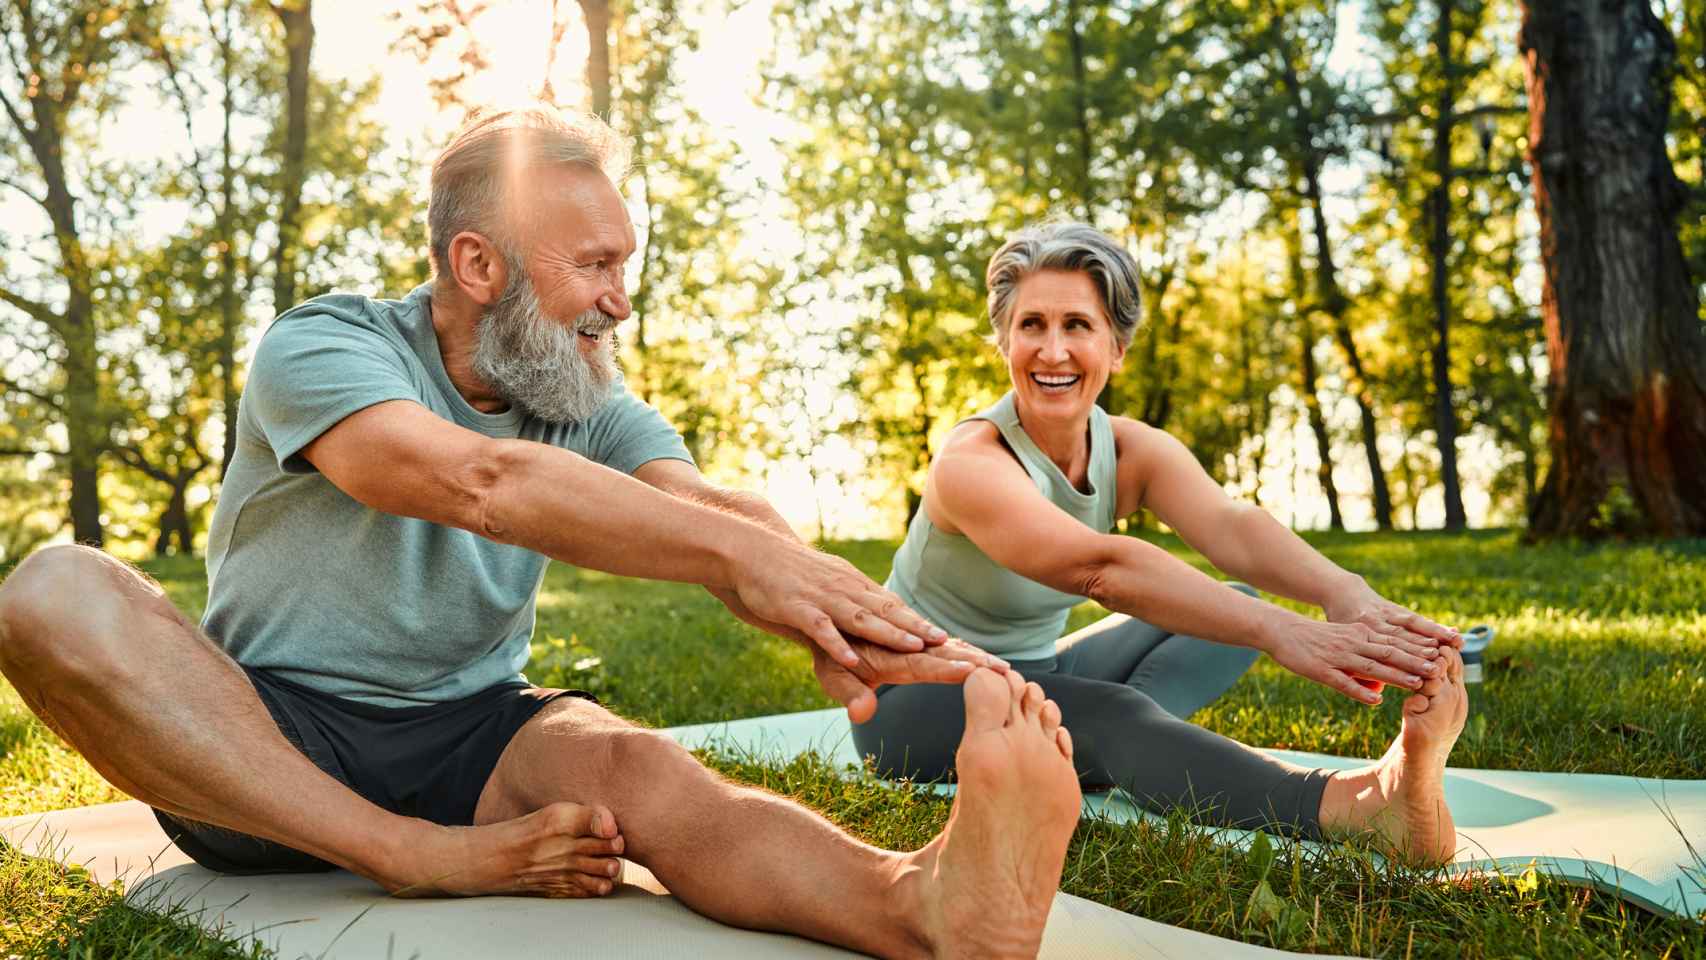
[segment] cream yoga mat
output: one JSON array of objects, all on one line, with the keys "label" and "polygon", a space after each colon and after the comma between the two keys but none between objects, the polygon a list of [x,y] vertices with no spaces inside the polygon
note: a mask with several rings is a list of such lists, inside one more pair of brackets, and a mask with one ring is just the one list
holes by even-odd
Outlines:
[{"label": "cream yoga mat", "polygon": [[[1451,872],[1499,871],[1519,874],[1531,867],[1581,884],[1590,885],[1657,912],[1706,919],[1706,785],[1706,781],[1680,781],[1591,774],[1568,774],[1447,768],[1446,793],[1459,832],[1459,851]],[[843,712],[832,709],[674,728],[667,731],[687,747],[716,747],[746,755],[786,758],[814,750],[836,765],[860,763]],[[1121,821],[1145,815],[1121,796],[1089,796],[1086,803],[1094,812]],[[1335,769],[1353,768],[1367,761],[1287,751],[1269,752],[1298,764]],[[1248,831],[1219,830],[1231,843],[1249,839]]]},{"label": "cream yoga mat", "polygon": [[[197,867],[167,841],[147,807],[133,801],[0,820],[0,837],[30,853],[85,866],[99,882],[123,879],[130,899],[141,905],[177,904],[204,927],[263,942],[283,958],[465,960],[537,960],[580,957],[632,960],[691,957],[697,960],[793,960],[855,956],[848,952],[794,937],[737,930],[698,916],[667,893],[646,870],[630,863],[622,889],[598,900],[556,901],[502,897],[449,900],[389,899],[376,885],[346,872],[250,877],[225,877]],[[1049,960],[1097,960],[1101,958],[1273,960],[1298,955],[1235,942],[1142,919],[1064,893],[1056,896],[1040,956]]]}]

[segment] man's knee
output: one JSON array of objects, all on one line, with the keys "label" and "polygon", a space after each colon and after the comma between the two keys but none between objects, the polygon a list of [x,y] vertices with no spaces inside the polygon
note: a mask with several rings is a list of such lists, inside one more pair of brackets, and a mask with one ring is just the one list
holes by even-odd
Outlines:
[{"label": "man's knee", "polygon": [[77,545],[57,545],[33,552],[0,585],[0,665],[10,670],[27,669],[48,657],[74,664],[88,659],[76,653],[82,639],[95,639],[95,620],[111,615],[113,605],[126,599],[126,579],[133,580],[144,596],[156,603],[164,603],[162,596],[147,597],[149,584],[141,574],[94,548]]}]

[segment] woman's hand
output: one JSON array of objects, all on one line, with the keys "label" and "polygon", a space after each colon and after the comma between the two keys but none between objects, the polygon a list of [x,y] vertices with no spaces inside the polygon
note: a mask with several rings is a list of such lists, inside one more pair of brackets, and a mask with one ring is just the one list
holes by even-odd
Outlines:
[{"label": "woman's hand", "polygon": [[1389,683],[1415,691],[1440,669],[1438,644],[1429,645],[1406,636],[1382,634],[1364,624],[1323,622],[1288,614],[1271,636],[1266,648],[1271,657],[1289,670],[1369,705],[1378,704],[1382,699],[1378,687],[1370,688],[1363,680]]},{"label": "woman's hand", "polygon": [[1358,578],[1356,584],[1334,594],[1322,608],[1328,621],[1343,624],[1362,624],[1377,633],[1414,646],[1432,649],[1445,644],[1461,650],[1464,642],[1458,630],[1442,625],[1382,597]]}]

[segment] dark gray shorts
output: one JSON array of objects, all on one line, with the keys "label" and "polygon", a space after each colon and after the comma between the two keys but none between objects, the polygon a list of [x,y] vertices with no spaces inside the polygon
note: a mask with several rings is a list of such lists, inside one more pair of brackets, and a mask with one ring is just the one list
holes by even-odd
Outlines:
[{"label": "dark gray shorts", "polygon": [[[520,682],[500,684],[459,700],[407,708],[378,707],[325,694],[246,665],[244,670],[284,736],[322,770],[374,804],[395,813],[447,825],[471,825],[480,794],[510,740],[545,704],[563,695],[595,699],[581,691],[538,688]],[[154,810],[168,837],[198,864],[223,873],[250,874],[328,870],[334,866],[286,845]]]}]

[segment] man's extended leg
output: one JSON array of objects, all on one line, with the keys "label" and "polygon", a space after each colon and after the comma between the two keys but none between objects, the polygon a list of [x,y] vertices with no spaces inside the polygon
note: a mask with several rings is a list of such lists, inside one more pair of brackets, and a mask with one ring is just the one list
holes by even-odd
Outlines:
[{"label": "man's extended leg", "polygon": [[[586,892],[586,882],[562,866],[571,856],[609,854],[619,841],[608,812],[566,803],[542,809],[521,820],[479,828],[449,828],[389,813],[368,802],[316,767],[283,737],[243,671],[200,633],[146,576],[99,551],[77,545],[45,549],[27,558],[0,587],[0,668],[33,710],[119,789],[166,812],[273,840],[358,872],[396,891],[470,893],[531,890],[558,893]],[[547,870],[527,872],[527,863],[548,863]]]},{"label": "man's extended leg", "polygon": [[1059,724],[1059,712],[1036,685],[981,669],[965,683],[966,732],[958,749],[959,790],[947,828],[925,848],[909,854],[887,852],[860,842],[796,803],[719,778],[666,736],[629,725],[600,707],[581,701],[557,700],[519,732],[502,757],[480,801],[477,822],[509,819],[565,796],[610,807],[616,814],[630,857],[650,869],[682,902],[715,919],[745,927],[788,931],[883,956],[952,955],[987,957],[1034,956],[1081,805],[1068,737]]}]

